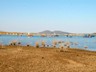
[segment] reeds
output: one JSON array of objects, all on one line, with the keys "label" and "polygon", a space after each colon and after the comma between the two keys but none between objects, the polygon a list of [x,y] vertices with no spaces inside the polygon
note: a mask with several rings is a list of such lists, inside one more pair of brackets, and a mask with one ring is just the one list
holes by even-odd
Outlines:
[{"label": "reeds", "polygon": [[20,47],[21,45],[22,47],[21,42],[14,40],[15,41],[11,41],[9,44],[9,46],[15,46]]},{"label": "reeds", "polygon": [[12,46],[16,46],[17,45],[17,41],[12,41],[12,43],[11,41],[9,45]]},{"label": "reeds", "polygon": [[3,48],[4,48],[4,46],[1,42],[0,44],[0,47]]},{"label": "reeds", "polygon": [[18,42],[18,45],[21,45],[21,42]]},{"label": "reeds", "polygon": [[70,48],[71,43],[69,42],[65,42],[64,46],[67,46],[65,47]]},{"label": "reeds", "polygon": [[42,47],[45,47],[46,46],[46,42],[44,41],[41,42]]},{"label": "reeds", "polygon": [[29,44],[25,45],[28,47],[31,45]]},{"label": "reeds", "polygon": [[55,48],[57,44],[57,41],[55,39],[52,43],[52,46]]},{"label": "reeds", "polygon": [[39,48],[40,47],[38,42],[36,42],[35,45],[36,48]]},{"label": "reeds", "polygon": [[59,49],[60,47],[60,52],[64,52],[69,50],[68,49],[64,47],[64,44],[60,44]]}]

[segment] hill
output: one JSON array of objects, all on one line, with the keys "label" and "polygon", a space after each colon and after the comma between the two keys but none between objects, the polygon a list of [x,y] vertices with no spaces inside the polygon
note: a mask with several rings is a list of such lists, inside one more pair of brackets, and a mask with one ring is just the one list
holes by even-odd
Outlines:
[{"label": "hill", "polygon": [[58,34],[62,35],[65,34],[69,34],[69,32],[65,32],[57,30],[55,31],[46,30],[38,33],[41,34]]}]

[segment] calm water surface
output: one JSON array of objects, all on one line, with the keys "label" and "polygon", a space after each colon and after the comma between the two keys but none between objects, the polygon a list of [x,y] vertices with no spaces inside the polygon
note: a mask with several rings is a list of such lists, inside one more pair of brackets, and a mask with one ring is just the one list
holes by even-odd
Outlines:
[{"label": "calm water surface", "polygon": [[88,50],[96,51],[96,37],[91,38],[87,38],[79,37],[75,36],[70,38],[70,37],[61,36],[57,37],[47,37],[35,36],[28,38],[30,37],[24,36],[15,36],[7,35],[3,35],[1,36],[0,37],[0,43],[4,44],[5,45],[9,45],[10,42],[14,40],[21,42],[22,44],[22,45],[26,46],[24,45],[29,44],[33,46],[34,46],[36,42],[42,43],[41,42],[41,41],[45,41],[47,45],[50,45],[51,46],[53,41],[55,40],[58,41],[70,42],[74,44],[71,44],[71,47],[74,48],[79,48],[84,49],[85,46],[89,47],[88,48]]}]

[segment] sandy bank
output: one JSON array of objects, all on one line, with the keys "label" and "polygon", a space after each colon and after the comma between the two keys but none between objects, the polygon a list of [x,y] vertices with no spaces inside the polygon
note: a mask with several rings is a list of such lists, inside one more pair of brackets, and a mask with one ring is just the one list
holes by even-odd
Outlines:
[{"label": "sandy bank", "polygon": [[25,47],[12,47],[14,46],[10,47],[0,48],[0,72],[96,72],[96,52],[89,51],[76,49],[68,49],[68,51],[64,52],[60,52],[60,49],[52,48],[41,48]]}]

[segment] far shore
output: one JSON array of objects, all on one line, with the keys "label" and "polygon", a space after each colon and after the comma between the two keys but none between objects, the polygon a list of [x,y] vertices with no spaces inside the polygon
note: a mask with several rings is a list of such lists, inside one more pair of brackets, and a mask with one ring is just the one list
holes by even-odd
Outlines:
[{"label": "far shore", "polygon": [[39,48],[28,46],[5,46],[1,48],[1,45],[0,47],[0,72],[96,72],[96,51],[92,51],[84,50],[73,48],[67,48],[67,50],[63,50],[59,48]]}]

